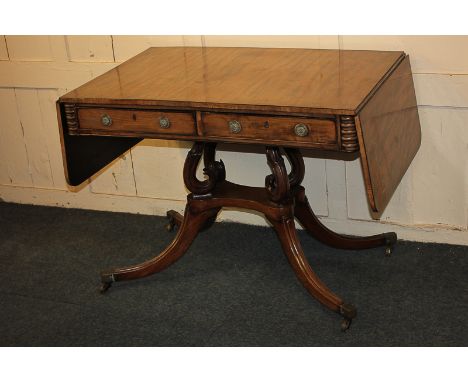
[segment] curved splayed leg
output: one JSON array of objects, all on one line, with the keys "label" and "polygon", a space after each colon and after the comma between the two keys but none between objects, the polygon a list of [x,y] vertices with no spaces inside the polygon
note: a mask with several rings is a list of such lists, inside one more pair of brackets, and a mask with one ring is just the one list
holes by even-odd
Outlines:
[{"label": "curved splayed leg", "polygon": [[343,316],[342,330],[348,329],[351,322],[356,315],[356,310],[353,305],[344,303],[342,299],[333,293],[318,277],[312,269],[304,255],[303,251],[298,238],[293,217],[280,221],[276,221],[269,219],[275,230],[282,245],[284,251],[297,277],[312,296],[325,306]]},{"label": "curved splayed leg", "polygon": [[209,220],[215,218],[220,209],[216,208],[207,210],[196,214],[191,213],[189,205],[186,209],[182,224],[173,242],[159,255],[149,260],[137,265],[127,267],[117,268],[109,271],[105,271],[101,273],[102,288],[100,289],[104,292],[108,289],[113,282],[136,279],[149,276],[155,273],[160,272],[178,260],[187,250],[199,232]]},{"label": "curved splayed leg", "polygon": [[390,232],[366,237],[356,237],[339,234],[332,231],[322,224],[313,212],[306,198],[304,188],[300,187],[295,196],[295,205],[294,214],[304,228],[313,236],[323,243],[332,247],[342,249],[367,249],[382,246],[386,246],[386,254],[389,255],[393,246],[397,240],[397,236],[394,232]]}]

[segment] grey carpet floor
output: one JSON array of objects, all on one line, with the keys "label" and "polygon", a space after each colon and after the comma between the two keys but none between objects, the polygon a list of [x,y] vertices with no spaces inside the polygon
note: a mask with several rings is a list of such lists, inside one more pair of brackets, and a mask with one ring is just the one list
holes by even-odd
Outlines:
[{"label": "grey carpet floor", "polygon": [[105,296],[98,293],[100,270],[115,266],[131,265],[149,258],[166,247],[176,233],[164,230],[166,220],[160,217],[0,203],[0,346],[468,346],[468,247],[398,241],[393,257],[385,257],[382,248],[360,251],[345,251],[328,248],[301,231],[300,238],[311,265],[326,284],[346,301],[357,305],[358,315],[348,332],[340,332],[340,317],[324,308],[307,293],[296,279],[272,229],[229,223],[217,223],[209,230],[201,233],[183,258],[163,272],[142,280],[114,284]]}]

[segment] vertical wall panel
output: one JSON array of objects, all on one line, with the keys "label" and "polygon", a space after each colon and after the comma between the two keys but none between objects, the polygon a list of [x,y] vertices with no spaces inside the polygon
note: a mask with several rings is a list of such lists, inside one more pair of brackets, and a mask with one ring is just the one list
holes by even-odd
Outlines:
[{"label": "vertical wall panel", "polygon": [[[348,217],[352,219],[365,220],[372,220],[366,194],[360,159],[346,163],[346,183],[347,201]],[[412,211],[412,170],[411,166],[400,183],[386,208],[383,212],[379,220],[396,222],[404,224],[410,224],[413,222]]]},{"label": "vertical wall panel", "polygon": [[[2,134],[0,130],[0,186],[1,185],[7,185],[11,184],[11,183],[8,172],[7,162],[8,158],[6,157],[6,153],[3,151],[2,146]],[[1,127],[2,122],[0,120],[0,128],[1,130],[2,125]]]},{"label": "vertical wall panel", "polygon": [[451,107],[468,108],[468,75],[429,74],[415,74],[413,76],[415,88],[417,96],[418,105],[433,106],[444,106]]},{"label": "vertical wall panel", "polygon": [[6,36],[6,40],[9,54],[11,61],[52,61],[53,57],[48,36]]},{"label": "vertical wall panel", "polygon": [[5,149],[7,143],[3,137],[7,132],[7,128],[8,130],[6,115],[4,115],[4,106],[2,106],[2,102],[5,98],[5,89],[0,89],[0,184],[7,185],[11,184],[11,180],[9,175],[8,166],[8,161],[11,159],[6,155],[8,154]]},{"label": "vertical wall panel", "polygon": [[42,89],[38,91],[39,106],[41,113],[43,134],[49,158],[53,187],[57,189],[67,189],[67,186],[65,178],[61,147],[56,108],[55,102],[58,98],[58,93],[56,89]]},{"label": "vertical wall panel", "polygon": [[23,131],[18,114],[14,89],[4,89],[0,88],[0,149],[2,153],[2,157],[6,162],[7,167],[9,184],[24,186],[33,186],[32,179],[29,169],[28,158],[28,154],[25,143]]},{"label": "vertical wall panel", "polygon": [[188,151],[191,145],[186,143],[175,141],[153,140],[145,140],[132,150],[133,167],[135,176],[136,190],[137,196],[176,200],[186,200],[186,193],[182,176],[183,165]]},{"label": "vertical wall panel", "polygon": [[324,159],[308,158],[304,158],[306,170],[305,176],[302,185],[305,187],[308,200],[315,214],[322,216],[328,216],[327,187],[326,161]]},{"label": "vertical wall panel", "polygon": [[114,62],[112,40],[111,36],[67,36],[67,41],[69,57],[70,61],[79,62]]},{"label": "vertical wall panel", "polygon": [[336,219],[347,219],[347,206],[346,183],[346,177],[345,164],[343,161],[333,160],[325,160],[326,176],[326,184],[328,217]]},{"label": "vertical wall panel", "polygon": [[366,198],[366,193],[364,180],[361,167],[361,161],[359,157],[357,160],[351,161],[345,163],[346,175],[347,210],[349,219],[372,220],[369,210],[368,202]]},{"label": "vertical wall panel", "polygon": [[66,41],[66,36],[60,35],[55,35],[53,36],[49,36],[49,41],[52,58],[55,63],[64,63],[69,61],[67,44]]},{"label": "vertical wall panel", "polygon": [[38,97],[38,91],[34,89],[15,89],[19,116],[24,134],[24,140],[28,154],[29,165],[34,187],[52,188],[53,184],[51,168],[49,158],[48,148],[46,142],[46,137],[43,129],[42,118]]},{"label": "vertical wall panel", "polygon": [[262,147],[257,154],[257,152],[247,152],[240,154],[238,152],[234,151],[237,146],[225,145],[223,150],[221,145],[221,150],[217,150],[217,160],[221,159],[224,162],[226,170],[226,179],[235,183],[258,187],[264,185],[266,175],[269,175],[271,172],[268,166],[264,152]]},{"label": "vertical wall panel", "polygon": [[94,193],[114,194],[121,195],[127,195],[136,196],[136,191],[133,170],[132,155],[130,151],[129,151],[113,163],[90,184],[91,190]]},{"label": "vertical wall panel", "polygon": [[9,60],[7,48],[6,44],[6,40],[4,35],[0,35],[0,60]]},{"label": "vertical wall panel", "polygon": [[421,147],[412,165],[413,169],[413,175],[414,199],[411,207],[414,212],[415,223],[426,224],[445,224],[466,227],[468,216],[468,182],[466,177],[468,162],[468,131],[467,127],[468,115],[468,109],[432,108],[420,108],[419,111],[423,130]]}]

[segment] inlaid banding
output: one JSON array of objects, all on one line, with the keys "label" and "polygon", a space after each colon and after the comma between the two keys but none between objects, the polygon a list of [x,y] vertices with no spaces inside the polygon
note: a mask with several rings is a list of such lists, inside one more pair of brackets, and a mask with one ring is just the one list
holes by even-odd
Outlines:
[{"label": "inlaid banding", "polygon": [[354,152],[358,150],[359,146],[354,117],[352,116],[340,116],[340,125],[341,145],[341,149],[346,152]]}]

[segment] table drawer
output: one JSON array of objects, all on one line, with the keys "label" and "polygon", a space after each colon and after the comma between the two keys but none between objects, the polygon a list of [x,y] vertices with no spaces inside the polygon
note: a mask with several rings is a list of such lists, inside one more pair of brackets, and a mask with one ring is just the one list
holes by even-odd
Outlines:
[{"label": "table drawer", "polygon": [[78,120],[79,130],[83,132],[95,131],[100,133],[104,132],[125,133],[148,133],[166,135],[196,135],[196,128],[194,115],[192,113],[136,110],[122,109],[96,108],[78,108]]},{"label": "table drawer", "polygon": [[299,142],[309,146],[322,145],[336,145],[337,141],[337,133],[335,120],[309,118],[249,115],[212,113],[202,113],[202,126],[203,135],[207,136],[232,138],[234,140],[255,140]]}]

